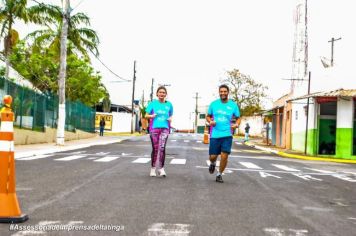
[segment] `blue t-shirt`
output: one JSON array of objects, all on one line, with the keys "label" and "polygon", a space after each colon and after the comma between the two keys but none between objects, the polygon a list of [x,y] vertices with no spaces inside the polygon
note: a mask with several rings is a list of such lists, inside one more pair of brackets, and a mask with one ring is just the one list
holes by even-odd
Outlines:
[{"label": "blue t-shirt", "polygon": [[152,128],[169,128],[170,125],[167,119],[173,115],[173,108],[172,104],[168,101],[163,102],[163,103],[158,100],[153,100],[152,102],[147,105],[146,112],[149,114],[156,114],[156,116],[153,120]]},{"label": "blue t-shirt", "polygon": [[221,99],[217,99],[210,104],[208,111],[208,115],[212,116],[212,120],[216,121],[216,125],[211,128],[211,137],[214,138],[227,137],[232,136],[231,123],[233,116],[237,117],[236,118],[240,117],[240,112],[238,107],[236,103],[231,100],[229,100],[225,103],[222,102]]}]

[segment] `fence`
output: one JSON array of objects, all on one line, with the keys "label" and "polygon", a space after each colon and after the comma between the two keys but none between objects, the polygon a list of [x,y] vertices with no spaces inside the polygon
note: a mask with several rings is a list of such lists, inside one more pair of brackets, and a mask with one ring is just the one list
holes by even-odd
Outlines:
[{"label": "fence", "polygon": [[[0,98],[7,94],[11,95],[13,98],[13,102],[12,107],[15,114],[15,118],[14,125],[20,128],[40,131],[44,131],[45,126],[53,128],[57,128],[58,110],[58,96],[50,93],[37,92],[33,90],[16,84],[10,81],[4,80],[6,78],[0,77]],[[68,131],[74,131],[76,128],[87,132],[95,132],[95,110],[79,102],[66,101],[66,118],[65,129]]]}]

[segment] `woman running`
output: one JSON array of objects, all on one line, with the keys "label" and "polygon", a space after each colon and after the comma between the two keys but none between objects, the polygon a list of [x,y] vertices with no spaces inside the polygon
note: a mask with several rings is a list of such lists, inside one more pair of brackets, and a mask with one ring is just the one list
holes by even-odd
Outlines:
[{"label": "woman running", "polygon": [[151,163],[151,167],[150,176],[156,176],[156,169],[159,175],[165,177],[166,173],[164,169],[165,155],[165,149],[170,129],[170,125],[173,113],[173,108],[172,104],[168,101],[166,101],[167,91],[163,85],[157,88],[156,95],[159,100],[154,100],[150,103],[146,109],[146,113],[145,117],[150,119],[150,137],[152,144]]}]

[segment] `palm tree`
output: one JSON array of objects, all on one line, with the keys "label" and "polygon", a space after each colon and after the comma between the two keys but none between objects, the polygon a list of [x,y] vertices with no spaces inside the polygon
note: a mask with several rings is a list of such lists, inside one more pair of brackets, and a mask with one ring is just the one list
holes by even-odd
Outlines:
[{"label": "palm tree", "polygon": [[30,7],[27,7],[27,0],[1,0],[2,3],[0,9],[0,28],[1,26],[0,34],[0,38],[4,38],[4,55],[6,64],[5,77],[8,79],[10,63],[9,58],[10,53],[11,55],[11,50],[16,43],[19,37],[17,31],[13,27],[16,20],[21,20],[26,23],[31,22],[37,24],[43,24],[47,22],[54,22],[49,14],[51,5],[45,4],[40,3]]},{"label": "palm tree", "polygon": [[[68,24],[67,39],[68,39],[67,43],[71,46],[67,48],[69,54],[79,54],[83,56],[89,60],[89,52],[92,52],[95,56],[99,55],[98,47],[99,41],[97,33],[93,30],[86,26],[90,26],[90,18],[83,13],[78,13],[71,15],[67,16]],[[64,20],[65,14],[63,14],[62,9],[57,6],[52,6],[50,14],[56,20],[55,24],[47,25],[46,29],[37,30],[29,34],[26,38],[33,40],[33,49],[47,47],[57,53],[59,60],[60,51],[60,47],[61,35],[64,24]],[[82,27],[83,24],[86,27]]]},{"label": "palm tree", "polygon": [[[88,28],[79,28],[80,24],[90,25],[89,18],[81,12],[71,16],[70,0],[66,0],[64,11],[59,7],[53,7],[50,14],[57,21],[54,25],[57,30],[52,30],[49,24],[47,30],[36,31],[28,36],[34,38],[34,49],[38,46],[42,47],[46,45],[58,53],[60,64],[58,79],[58,84],[59,106],[57,126],[57,139],[56,141],[57,145],[64,145],[65,137],[65,91],[66,64],[68,49],[74,48],[74,51],[70,51],[69,53],[73,53],[77,51],[89,60],[87,49],[94,53],[96,55],[98,55],[98,51],[97,47],[99,42],[97,34],[92,30]],[[69,47],[67,47],[67,43],[69,43]]]}]

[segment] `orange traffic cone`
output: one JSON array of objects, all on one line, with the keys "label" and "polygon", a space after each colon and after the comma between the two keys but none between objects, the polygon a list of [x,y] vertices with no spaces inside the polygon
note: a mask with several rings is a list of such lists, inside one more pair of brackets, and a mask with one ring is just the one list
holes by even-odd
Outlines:
[{"label": "orange traffic cone", "polygon": [[7,95],[3,98],[5,107],[1,109],[1,115],[0,138],[0,223],[20,223],[24,222],[28,219],[28,215],[22,214],[19,205],[17,198],[15,187],[15,171],[14,148],[14,137],[13,126],[14,114],[11,110],[11,104],[12,100],[11,96]]},{"label": "orange traffic cone", "polygon": [[209,144],[209,135],[208,128],[209,127],[205,126],[204,133],[203,143],[205,144]]}]

